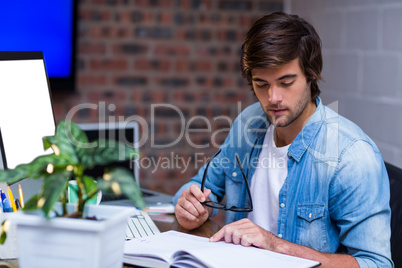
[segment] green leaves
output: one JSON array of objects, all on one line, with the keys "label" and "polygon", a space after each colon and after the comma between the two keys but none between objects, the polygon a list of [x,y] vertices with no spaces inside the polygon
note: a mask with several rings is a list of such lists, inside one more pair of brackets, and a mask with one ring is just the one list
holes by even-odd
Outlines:
[{"label": "green leaves", "polygon": [[126,169],[122,168],[113,168],[109,172],[105,173],[102,179],[98,181],[98,186],[101,191],[108,193],[112,193],[117,195],[121,194],[125,194],[136,206],[142,209],[146,207],[142,196],[141,191],[138,186],[133,177],[132,173]]},{"label": "green leaves", "polygon": [[55,154],[46,155],[40,156],[34,159],[31,163],[27,164],[18,165],[16,168],[8,170],[0,170],[0,181],[7,182],[5,183],[11,184],[19,181],[26,178],[38,179],[39,178],[48,176],[47,168],[49,164],[53,164],[52,165],[54,169],[60,169],[64,170],[68,164],[68,160],[63,156],[56,156]]},{"label": "green leaves", "polygon": [[8,220],[4,220],[1,224],[0,240],[0,244],[4,244],[5,241],[7,237],[7,231],[9,224],[10,223],[6,221]]},{"label": "green leaves", "polygon": [[134,149],[128,146],[123,143],[115,141],[103,140],[98,140],[93,147],[89,148],[77,148],[78,156],[79,154],[81,162],[86,168],[90,168],[96,165],[106,165],[115,162],[127,160],[132,159],[138,155]]},{"label": "green leaves", "polygon": [[[83,180],[84,190],[86,195],[91,195],[89,194],[94,193],[98,192],[98,190],[97,185],[95,181],[92,177],[88,176],[83,176]],[[90,198],[89,196],[88,198]]]},{"label": "green leaves", "polygon": [[139,207],[143,208],[145,206],[139,189],[134,179],[132,172],[121,168],[117,168],[109,172],[96,183],[93,178],[84,175],[85,169],[91,168],[97,165],[105,166],[111,163],[128,160],[132,159],[138,155],[134,149],[122,143],[112,140],[100,140],[90,143],[86,135],[77,125],[72,122],[61,121],[57,127],[55,136],[43,137],[44,149],[52,148],[53,153],[38,157],[28,164],[22,164],[11,170],[0,170],[0,180],[9,184],[14,183],[26,178],[38,179],[43,177],[43,183],[41,192],[36,195],[25,203],[25,210],[41,209],[47,217],[57,201],[66,202],[65,198],[60,198],[65,196],[69,179],[76,180],[79,188],[77,191],[79,201],[77,214],[81,216],[86,201],[93,196],[100,190],[110,193],[124,193]]},{"label": "green leaves", "polygon": [[45,137],[44,140],[45,147],[47,146],[54,147],[55,154],[62,154],[69,159],[70,165],[79,164],[79,159],[77,153],[77,149],[84,145],[88,143],[88,139],[83,131],[75,124],[71,122],[62,121],[57,127],[56,132],[55,138],[51,138]]},{"label": "green leaves", "polygon": [[26,202],[25,201],[25,206],[23,210],[26,211],[30,211],[37,210],[38,208],[38,204],[39,200],[41,197],[42,196],[38,194],[36,195],[35,195],[30,199]]},{"label": "green leaves", "polygon": [[132,159],[138,155],[134,149],[124,144],[124,143],[113,140],[100,139],[96,141],[90,142],[85,134],[78,126],[71,122],[65,122],[63,121],[58,125],[55,137],[45,137],[44,139],[45,147],[49,148],[53,144],[57,146],[60,151],[60,154],[68,156],[70,160],[71,164],[78,163],[85,168],[91,168],[97,165],[106,165],[115,162]]},{"label": "green leaves", "polygon": [[65,170],[64,171],[58,172],[53,173],[44,180],[42,188],[42,192],[39,199],[38,198],[37,206],[42,209],[47,217],[49,213],[53,208],[55,204],[59,199],[65,190],[66,191],[68,181],[72,174],[73,173],[69,171]]}]

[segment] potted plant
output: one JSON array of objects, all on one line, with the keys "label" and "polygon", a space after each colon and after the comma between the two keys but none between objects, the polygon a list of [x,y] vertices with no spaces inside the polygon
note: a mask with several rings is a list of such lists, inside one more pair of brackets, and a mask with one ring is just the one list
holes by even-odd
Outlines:
[{"label": "potted plant", "polygon": [[[46,267],[46,259],[51,267],[121,267],[127,218],[135,212],[133,208],[89,205],[85,204],[100,191],[104,193],[125,194],[137,207],[144,208],[144,203],[140,191],[133,177],[133,173],[123,168],[106,169],[102,178],[94,178],[85,174],[86,170],[98,165],[106,166],[110,163],[130,159],[137,154],[135,150],[116,141],[100,140],[90,143],[84,132],[73,122],[62,121],[57,125],[55,136],[43,137],[44,149],[51,149],[53,153],[40,156],[34,159],[31,163],[19,165],[12,170],[0,170],[0,181],[11,184],[26,178],[37,179],[43,179],[41,191],[26,202],[22,212],[12,213],[12,219],[17,225],[19,252],[19,267],[25,267],[42,260],[42,267]],[[69,180],[75,180],[77,185],[75,189],[78,198],[77,204],[67,204],[67,189]],[[102,246],[112,246],[110,250],[99,248]],[[55,263],[58,256],[62,258],[60,263]],[[5,240],[4,232],[0,239]],[[116,148],[126,148],[120,151]],[[97,220],[87,220],[93,217]],[[42,245],[44,251],[40,252]],[[83,259],[89,256],[89,260]]]}]

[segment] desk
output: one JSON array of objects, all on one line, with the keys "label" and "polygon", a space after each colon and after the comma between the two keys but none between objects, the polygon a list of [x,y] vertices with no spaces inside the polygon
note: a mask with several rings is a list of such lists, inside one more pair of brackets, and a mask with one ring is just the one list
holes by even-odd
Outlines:
[{"label": "desk", "polygon": [[205,222],[202,226],[193,230],[187,230],[182,227],[177,221],[175,216],[173,215],[164,215],[162,219],[158,216],[156,215],[151,215],[151,217],[154,221],[160,231],[163,232],[167,231],[172,230],[204,237],[210,237],[215,233],[221,228],[221,226],[212,220],[210,219]]}]

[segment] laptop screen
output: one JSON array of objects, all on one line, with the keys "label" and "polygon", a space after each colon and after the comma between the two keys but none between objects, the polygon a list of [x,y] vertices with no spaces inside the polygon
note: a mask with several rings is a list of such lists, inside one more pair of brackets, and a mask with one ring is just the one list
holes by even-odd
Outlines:
[{"label": "laptop screen", "polygon": [[[138,123],[134,121],[128,122],[96,123],[84,123],[78,124],[81,129],[85,132],[90,142],[100,139],[101,140],[109,140],[109,146],[115,146],[114,141],[118,141],[134,149],[138,152],[139,150],[138,146],[139,136],[139,127]],[[133,171],[134,177],[138,185],[140,185],[139,178],[139,174],[138,157],[129,160],[113,163],[107,167],[117,166],[126,168]],[[101,166],[96,166],[92,169],[86,171],[86,174],[91,176],[95,178],[102,176],[105,167]],[[119,150],[119,153],[123,153],[124,148],[120,148],[116,147],[116,150]],[[104,144],[99,144],[99,146],[104,146]]]},{"label": "laptop screen", "polygon": [[[90,142],[99,139],[108,139],[112,144],[115,139],[133,148],[139,153],[139,146],[140,142],[139,135],[139,123],[135,121],[122,121],[124,122],[96,123],[86,123],[78,124],[81,129],[84,130],[87,135]],[[172,203],[172,196],[145,189],[141,186],[139,174],[140,166],[139,161],[139,157],[135,157],[129,161],[125,161],[113,163],[111,166],[122,166],[131,170],[137,183],[141,188],[142,193],[144,200],[148,207],[158,206],[157,211],[161,211],[162,208],[165,213],[171,213],[174,211],[174,207]],[[103,194],[102,201],[112,201],[111,205],[123,205],[130,206],[133,204],[128,200],[119,200],[119,197],[116,198]],[[92,169],[86,171],[86,174],[95,177],[103,176],[104,166],[97,166]],[[123,148],[117,148],[119,150],[124,150]]]},{"label": "laptop screen", "polygon": [[40,52],[0,52],[0,125],[2,149],[2,162],[3,168],[14,168],[19,164],[31,162],[34,158],[45,153],[42,140],[42,136],[50,136],[55,134],[55,123],[50,94],[47,75],[42,53]]}]

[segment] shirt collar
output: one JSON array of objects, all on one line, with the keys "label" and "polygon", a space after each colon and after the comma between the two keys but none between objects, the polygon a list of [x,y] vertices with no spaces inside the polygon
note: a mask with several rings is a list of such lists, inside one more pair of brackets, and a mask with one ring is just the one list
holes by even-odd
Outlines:
[{"label": "shirt collar", "polygon": [[325,110],[321,100],[318,96],[315,101],[317,106],[316,110],[312,116],[296,137],[289,148],[289,155],[293,158],[298,162],[299,162],[303,155],[306,151],[311,145],[316,135],[324,122],[325,114]]}]

